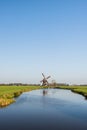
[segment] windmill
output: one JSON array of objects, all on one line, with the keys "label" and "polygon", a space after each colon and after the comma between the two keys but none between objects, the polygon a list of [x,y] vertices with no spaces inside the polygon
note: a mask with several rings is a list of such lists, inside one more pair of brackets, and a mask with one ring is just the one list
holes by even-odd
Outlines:
[{"label": "windmill", "polygon": [[42,72],[43,80],[39,81],[42,82],[42,86],[46,86],[50,84],[48,82],[47,79],[48,79],[52,76],[45,77],[45,76]]}]

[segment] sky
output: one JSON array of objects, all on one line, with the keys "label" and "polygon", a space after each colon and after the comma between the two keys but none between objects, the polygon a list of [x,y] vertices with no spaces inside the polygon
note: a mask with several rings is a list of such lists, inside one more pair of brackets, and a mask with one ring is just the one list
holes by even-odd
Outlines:
[{"label": "sky", "polygon": [[12,83],[16,82],[27,83],[40,83],[40,80],[42,80],[42,72],[47,76],[52,76],[48,81],[50,82],[54,80],[58,83],[81,84],[87,84],[87,0],[0,0],[0,83]]}]

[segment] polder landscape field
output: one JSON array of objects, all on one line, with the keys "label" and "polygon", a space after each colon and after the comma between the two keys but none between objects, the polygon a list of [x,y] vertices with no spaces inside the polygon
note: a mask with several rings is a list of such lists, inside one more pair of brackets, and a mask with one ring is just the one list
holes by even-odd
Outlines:
[{"label": "polder landscape field", "polygon": [[[48,86],[0,86],[0,107],[4,107],[11,104],[11,103],[15,102],[15,99],[14,98],[19,96],[24,92],[35,90],[37,89],[50,88],[50,86],[46,87]],[[87,86],[57,86],[52,88],[63,89],[67,89],[72,91],[73,92],[83,95],[85,98],[86,100],[87,98]]]},{"label": "polder landscape field", "polygon": [[78,86],[60,86],[57,88],[65,89],[67,89],[72,90],[70,91],[83,95],[86,99],[87,97],[87,86],[80,86],[76,85]]},{"label": "polder landscape field", "polygon": [[15,102],[15,101],[14,97],[18,97],[20,95],[24,92],[33,90],[38,89],[41,87],[39,86],[0,86],[0,107],[3,107],[8,105],[14,102]]}]

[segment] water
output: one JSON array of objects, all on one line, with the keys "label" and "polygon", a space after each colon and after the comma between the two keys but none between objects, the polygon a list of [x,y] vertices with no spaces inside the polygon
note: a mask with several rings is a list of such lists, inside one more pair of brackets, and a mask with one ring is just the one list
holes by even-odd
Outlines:
[{"label": "water", "polygon": [[87,102],[84,98],[84,97],[78,94],[73,93],[69,90],[53,89],[47,89],[43,90],[35,90],[30,92],[26,92],[16,99],[16,103],[12,104],[9,106],[5,108],[1,108],[0,111],[0,130],[87,130]]}]

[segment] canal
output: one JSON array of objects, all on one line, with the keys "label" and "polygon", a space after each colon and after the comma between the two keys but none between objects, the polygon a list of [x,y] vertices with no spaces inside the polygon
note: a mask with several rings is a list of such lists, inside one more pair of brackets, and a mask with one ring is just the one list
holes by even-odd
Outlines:
[{"label": "canal", "polygon": [[4,108],[0,108],[0,129],[3,130],[87,130],[87,100],[82,96],[78,94],[74,93],[69,90],[57,89],[42,89],[38,90],[34,90],[30,92],[26,92],[17,98],[16,97],[16,102]]}]

